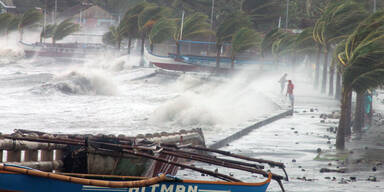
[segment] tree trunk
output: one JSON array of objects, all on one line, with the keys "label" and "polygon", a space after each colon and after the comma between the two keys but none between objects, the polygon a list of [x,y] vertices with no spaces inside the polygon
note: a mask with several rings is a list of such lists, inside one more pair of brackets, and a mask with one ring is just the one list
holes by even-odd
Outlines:
[{"label": "tree trunk", "polygon": [[325,52],[324,56],[323,71],[322,84],[321,93],[326,93],[327,78],[328,70],[329,50],[329,46],[327,43],[324,48],[324,52]]},{"label": "tree trunk", "polygon": [[[150,43],[150,50],[152,54],[154,50],[154,44],[152,43]],[[149,61],[149,66],[152,67],[153,67],[153,63]]]},{"label": "tree trunk", "polygon": [[338,70],[336,73],[336,78],[337,76],[336,80],[336,84],[335,95],[335,99],[339,100],[340,98],[341,100],[341,74]]},{"label": "tree trunk", "polygon": [[347,113],[346,113],[347,115],[345,121],[345,136],[350,136],[351,134],[351,127],[352,117],[351,119],[352,111],[352,90],[350,90],[347,95],[346,102],[346,107]]},{"label": "tree trunk", "polygon": [[221,50],[221,46],[220,44],[217,48],[216,64],[216,68],[219,69],[220,67],[220,62]]},{"label": "tree trunk", "polygon": [[234,67],[235,61],[235,56],[232,56],[231,59],[231,68],[233,71]]},{"label": "tree trunk", "polygon": [[20,31],[20,41],[23,41],[23,28],[21,26]]},{"label": "tree trunk", "polygon": [[128,42],[128,55],[132,54],[131,53],[131,47],[132,39],[133,38],[129,37]]},{"label": "tree trunk", "polygon": [[347,120],[350,115],[348,112],[348,98],[351,93],[352,92],[348,89],[343,88],[343,90],[341,102],[341,114],[337,131],[336,140],[336,148],[339,150],[344,150],[345,146],[345,132],[348,124]]},{"label": "tree trunk", "polygon": [[145,41],[145,37],[142,37],[141,40],[141,50],[140,55],[141,53],[140,66],[143,67],[144,65],[144,49]]},{"label": "tree trunk", "polygon": [[335,68],[334,64],[335,65],[334,59],[333,58],[331,64],[330,69],[329,84],[329,96],[333,96],[334,94],[334,80]]},{"label": "tree trunk", "polygon": [[316,61],[315,76],[315,82],[314,84],[315,88],[318,88],[319,84],[320,68],[320,58],[321,50],[322,46],[319,44],[318,43],[318,47],[316,55]]},{"label": "tree trunk", "polygon": [[355,115],[354,121],[353,128],[355,132],[361,132],[362,128],[364,125],[364,93],[359,93],[358,91],[356,98]]},{"label": "tree trunk", "polygon": [[181,50],[180,49],[180,45],[179,41],[176,41],[176,57],[179,58],[180,58]]}]

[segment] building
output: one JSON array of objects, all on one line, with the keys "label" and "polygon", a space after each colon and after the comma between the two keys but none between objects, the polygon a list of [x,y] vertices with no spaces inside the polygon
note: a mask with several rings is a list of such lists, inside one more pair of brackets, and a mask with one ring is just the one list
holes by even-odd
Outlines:
[{"label": "building", "polygon": [[16,8],[16,7],[13,2],[13,0],[0,0],[0,13],[11,12],[15,12]]},{"label": "building", "polygon": [[86,27],[87,29],[102,28],[107,28],[112,25],[116,23],[116,19],[108,12],[102,8],[96,5],[95,5],[87,3],[85,4],[80,4],[73,7],[69,8],[59,15],[59,18],[64,19],[73,17],[73,22],[80,24],[82,27]]}]

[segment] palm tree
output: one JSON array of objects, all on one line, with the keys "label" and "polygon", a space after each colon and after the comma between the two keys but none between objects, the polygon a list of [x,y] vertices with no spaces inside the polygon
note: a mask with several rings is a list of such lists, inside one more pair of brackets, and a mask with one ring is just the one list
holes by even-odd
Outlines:
[{"label": "palm tree", "polygon": [[52,38],[55,30],[57,26],[58,25],[53,24],[49,24],[45,26],[45,29],[44,26],[42,32],[41,30],[40,39],[40,43],[42,43],[43,39],[44,37],[44,39],[48,38]]},{"label": "palm tree", "polygon": [[138,16],[138,32],[139,32],[142,44],[141,45],[141,60],[140,65],[143,66],[144,64],[144,48],[145,40],[147,37],[153,26],[157,21],[163,17],[164,17],[170,13],[170,11],[166,8],[155,5],[148,5],[142,10]]},{"label": "palm tree", "polygon": [[322,84],[321,92],[325,94],[326,88],[327,77],[328,69],[328,64],[330,47],[332,43],[336,43],[344,38],[346,38],[348,34],[350,34],[362,19],[363,19],[367,16],[367,12],[360,3],[358,3],[353,0],[343,0],[341,1],[331,1],[326,8],[322,16],[318,19],[317,24],[314,31],[315,35],[315,40],[320,43],[324,49],[324,56]]},{"label": "palm tree", "polygon": [[25,28],[34,24],[38,22],[42,19],[42,15],[41,11],[40,11],[36,9],[31,9],[27,11],[22,15],[22,16],[19,21],[18,27],[19,29],[20,34],[20,38],[21,42],[23,40],[23,36],[24,28]]},{"label": "palm tree", "polygon": [[132,53],[131,52],[131,47],[132,39],[140,37],[139,36],[139,30],[138,19],[139,15],[145,8],[146,7],[150,5],[150,4],[145,1],[140,3],[128,10],[127,11],[124,16],[119,25],[125,26],[124,27],[125,31],[123,36],[124,38],[128,38],[128,54]]},{"label": "palm tree", "polygon": [[61,40],[72,33],[73,33],[79,30],[80,29],[80,25],[71,22],[71,19],[67,19],[63,21],[56,26],[52,36],[52,43],[54,44],[57,42],[55,41]]},{"label": "palm tree", "polygon": [[231,14],[224,18],[224,19],[219,25],[216,32],[216,47],[217,51],[216,62],[216,68],[220,68],[220,61],[221,51],[222,47],[225,42],[229,42],[232,40],[233,36],[237,31],[238,30],[244,27],[249,27],[251,26],[251,22],[250,17],[243,12],[239,11],[238,11]]},{"label": "palm tree", "polygon": [[0,33],[3,32],[5,33],[7,31],[7,27],[13,16],[12,14],[8,13],[4,13],[0,14]]},{"label": "palm tree", "polygon": [[231,59],[232,61],[231,66],[232,70],[234,67],[234,63],[236,55],[241,52],[250,49],[250,48],[260,46],[261,39],[261,35],[252,29],[246,28],[244,27],[239,30],[233,35],[232,44],[232,50]]},{"label": "palm tree", "polygon": [[180,54],[180,44],[179,40],[188,39],[200,38],[205,36],[207,37],[214,34],[214,33],[210,28],[210,24],[206,21],[208,21],[208,16],[207,16],[202,13],[197,12],[189,16],[184,20],[182,32],[182,38],[180,33],[181,27],[181,22],[178,22],[176,29],[173,33],[173,37],[176,43],[176,49],[178,58]]},{"label": "palm tree", "polygon": [[[316,43],[313,38],[312,33],[313,35],[313,27],[307,27],[309,28],[305,28],[297,37],[295,41],[296,41],[296,43],[295,48],[298,55],[302,55],[305,57],[306,56],[310,58],[313,57],[313,56],[316,51]],[[307,66],[310,70],[311,69],[310,62],[309,62]],[[309,61],[308,59],[307,62]]]},{"label": "palm tree", "polygon": [[171,40],[172,39],[172,35],[176,30],[176,23],[174,19],[163,18],[154,24],[149,34],[150,48],[151,52],[153,52],[153,47],[155,43],[160,43],[167,40]]},{"label": "palm tree", "polygon": [[[343,74],[343,93],[341,105],[341,114],[337,136],[336,145],[337,149],[344,149],[345,145],[345,139],[346,121],[349,115],[347,109],[347,105],[349,94],[354,90],[359,94],[364,92],[369,88],[374,88],[384,83],[384,34],[384,11],[382,11],[374,14],[360,23],[353,33],[347,38],[345,45],[345,49],[343,53],[338,55],[339,60],[345,67]],[[355,123],[361,124],[361,122],[355,121]],[[359,119],[361,114],[357,114]],[[359,126],[354,129],[358,130]]]}]

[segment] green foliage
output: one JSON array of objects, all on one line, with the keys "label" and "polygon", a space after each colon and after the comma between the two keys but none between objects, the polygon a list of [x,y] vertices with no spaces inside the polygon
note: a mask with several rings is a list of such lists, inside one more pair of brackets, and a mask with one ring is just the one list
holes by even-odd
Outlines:
[{"label": "green foliage", "polygon": [[[184,20],[183,29],[183,39],[187,39],[191,40],[195,38],[200,38],[205,36],[209,36],[215,33],[210,29],[210,24],[206,21],[208,21],[208,16],[198,12],[193,14],[189,16]],[[178,25],[179,24],[174,32],[174,40],[179,40],[180,38],[181,20],[179,19]]]},{"label": "green foliage", "polygon": [[266,34],[261,44],[261,52],[263,56],[271,55],[272,53],[272,48],[274,43],[280,39],[284,37],[285,33],[282,29],[277,28],[270,31],[270,32]]},{"label": "green foliage", "polygon": [[163,42],[164,41],[173,39],[173,35],[172,34],[176,31],[176,27],[177,29],[176,23],[174,19],[161,18],[163,19],[161,19],[153,25],[151,32],[150,31],[149,36],[150,44],[159,43]]},{"label": "green foliage", "polygon": [[313,38],[313,27],[309,27],[305,29],[297,36],[296,40],[296,50],[298,54],[311,54],[315,52],[316,43]]},{"label": "green foliage", "polygon": [[140,32],[142,36],[147,36],[150,31],[152,27],[156,22],[158,20],[164,17],[171,13],[170,12],[168,8],[161,7],[156,5],[148,5],[142,10],[138,16],[138,20],[139,32]]},{"label": "green foliage", "polygon": [[61,40],[72,33],[73,33],[79,30],[80,28],[79,24],[72,23],[71,20],[72,19],[67,19],[63,21],[56,26],[52,36],[52,39],[54,43],[58,40]]},{"label": "green foliage", "polygon": [[384,82],[384,34],[384,11],[381,11],[364,20],[348,38],[345,44],[345,48],[344,57],[340,59],[347,65],[343,74],[343,85],[348,88],[352,88],[358,92],[363,92],[369,88],[374,88],[383,84]]},{"label": "green foliage", "polygon": [[9,22],[10,22],[13,16],[12,14],[8,13],[4,13],[0,14],[0,32],[3,32],[7,30]]},{"label": "green foliage", "polygon": [[255,31],[252,29],[246,28],[244,27],[239,30],[233,35],[232,44],[232,57],[235,57],[238,53],[242,52],[251,48],[260,46],[260,43],[262,39],[260,34]]},{"label": "green foliage", "polygon": [[41,32],[40,37],[43,38],[49,38],[53,37],[55,30],[57,26],[58,25],[53,24],[49,24],[45,26],[45,30],[43,26],[43,30]]},{"label": "green foliage", "polygon": [[250,17],[243,12],[235,12],[226,17],[223,21],[218,27],[216,33],[216,43],[218,47],[222,47],[220,46],[225,42],[229,42],[232,40],[233,36],[236,32],[238,30],[244,27],[248,27],[247,28],[251,27],[251,22]]},{"label": "green foliage", "polygon": [[19,29],[21,30],[26,27],[30,26],[38,22],[42,19],[42,14],[40,10],[35,9],[31,9],[29,10],[23,14],[19,22]]}]

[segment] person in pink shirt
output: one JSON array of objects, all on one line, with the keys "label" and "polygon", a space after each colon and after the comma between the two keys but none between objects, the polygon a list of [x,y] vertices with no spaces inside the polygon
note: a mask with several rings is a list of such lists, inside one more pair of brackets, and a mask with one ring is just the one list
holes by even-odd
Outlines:
[{"label": "person in pink shirt", "polygon": [[294,103],[294,94],[293,96],[294,85],[291,80],[288,80],[287,91],[286,96],[290,96],[289,97],[291,104],[292,109],[293,109]]}]

